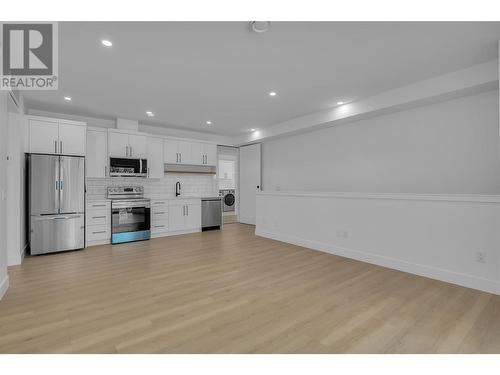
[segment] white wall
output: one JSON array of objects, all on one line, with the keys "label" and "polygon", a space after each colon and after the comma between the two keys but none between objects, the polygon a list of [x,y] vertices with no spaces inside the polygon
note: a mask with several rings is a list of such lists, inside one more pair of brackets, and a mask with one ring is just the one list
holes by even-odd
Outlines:
[{"label": "white wall", "polygon": [[[257,219],[256,234],[267,237],[371,263],[494,293],[500,294],[500,196],[456,196],[442,195],[434,196],[346,193],[308,193],[262,192],[257,195]],[[477,252],[483,253],[484,261],[479,261]]]},{"label": "white wall", "polygon": [[26,245],[26,196],[25,178],[26,168],[24,149],[23,97],[21,96],[17,106],[11,98],[8,98],[8,153],[9,159],[7,165],[7,214],[8,218],[7,225],[7,260],[9,266],[21,264],[23,258]]},{"label": "white wall", "polygon": [[8,118],[7,105],[8,93],[5,91],[0,91],[0,300],[3,296],[8,288],[7,259],[6,234],[7,232],[6,222],[7,218],[6,197],[7,183],[6,185],[7,171],[7,164],[6,159],[7,155],[8,125]]},{"label": "white wall", "polygon": [[494,90],[386,115],[366,119],[298,135],[263,142],[263,189],[270,190],[355,191],[361,192],[452,193],[500,194],[498,127],[498,91]]}]

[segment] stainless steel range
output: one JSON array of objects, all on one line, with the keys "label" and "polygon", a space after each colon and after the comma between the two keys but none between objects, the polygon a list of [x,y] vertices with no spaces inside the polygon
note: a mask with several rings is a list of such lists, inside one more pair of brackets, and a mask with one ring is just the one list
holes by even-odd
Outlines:
[{"label": "stainless steel range", "polygon": [[111,230],[112,234],[111,239],[112,244],[150,239],[150,199],[144,197],[144,190],[142,186],[112,186],[107,188],[107,196],[111,201]]}]

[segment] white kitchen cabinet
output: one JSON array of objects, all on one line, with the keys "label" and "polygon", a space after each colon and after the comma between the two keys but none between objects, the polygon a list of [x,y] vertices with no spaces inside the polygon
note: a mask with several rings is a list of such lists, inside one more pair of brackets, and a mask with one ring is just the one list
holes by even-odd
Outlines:
[{"label": "white kitchen cabinet", "polygon": [[214,144],[198,142],[193,142],[191,149],[191,160],[192,164],[211,165],[217,165],[217,146]]},{"label": "white kitchen cabinet", "polygon": [[201,202],[197,201],[199,202],[197,203],[194,202],[187,205],[186,220],[185,222],[186,230],[195,230],[201,228]]},{"label": "white kitchen cabinet", "polygon": [[178,147],[180,158],[180,163],[183,164],[191,164],[191,143],[186,141],[178,141]]},{"label": "white kitchen cabinet", "polygon": [[87,147],[85,164],[86,168],[86,177],[98,178],[99,177],[107,177],[108,173],[108,165],[107,142],[107,131],[89,130],[87,132],[86,149]]},{"label": "white kitchen cabinet", "polygon": [[173,199],[169,201],[169,209],[168,213],[169,219],[169,231],[173,232],[180,231],[188,231],[199,230],[201,227],[201,199]]},{"label": "white kitchen cabinet", "polygon": [[147,150],[147,136],[145,135],[141,135],[131,134],[129,135],[130,157],[135,158],[147,158],[148,153]]},{"label": "white kitchen cabinet", "polygon": [[148,178],[162,178],[164,175],[164,153],[163,155],[164,142],[163,138],[155,137],[147,137],[147,151],[148,173]]},{"label": "white kitchen cabinet", "polygon": [[86,124],[84,123],[60,119],[39,117],[40,116],[27,116],[29,135],[29,153],[55,154],[64,155],[85,156],[86,148]]},{"label": "white kitchen cabinet", "polygon": [[162,200],[151,200],[151,234],[155,237],[159,237],[168,233],[169,229],[169,212],[168,201]]},{"label": "white kitchen cabinet", "polygon": [[78,125],[68,124],[59,124],[59,140],[60,154],[67,155],[85,155],[86,149],[86,127]]},{"label": "white kitchen cabinet", "polygon": [[124,158],[129,157],[129,136],[127,133],[115,132],[108,132],[108,147],[109,157]]},{"label": "white kitchen cabinet", "polygon": [[191,147],[191,160],[192,164],[205,164],[205,153],[204,144],[202,143],[196,142],[192,142]]},{"label": "white kitchen cabinet", "polygon": [[210,144],[206,143],[205,145],[204,143],[205,164],[207,165],[211,165],[215,166],[218,164],[217,151],[217,145],[215,144]]},{"label": "white kitchen cabinet", "polygon": [[169,221],[169,230],[173,232],[180,231],[185,229],[185,204],[177,204],[177,202],[170,202],[168,211]]},{"label": "white kitchen cabinet", "polygon": [[58,122],[45,121],[39,120],[33,120],[29,120],[29,132],[30,146],[29,148],[31,153],[56,154],[59,140],[59,126]]},{"label": "white kitchen cabinet", "polygon": [[110,243],[111,239],[111,202],[107,200],[100,201],[90,201],[86,203],[86,247]]},{"label": "white kitchen cabinet", "polygon": [[108,148],[110,157],[125,158],[147,158],[147,135],[135,134],[117,131],[108,131]]},{"label": "white kitchen cabinet", "polygon": [[178,145],[176,140],[169,139],[165,139],[164,144],[164,162],[170,164],[174,164],[178,163]]},{"label": "white kitchen cabinet", "polygon": [[174,164],[191,164],[191,142],[180,140],[170,139],[166,139],[164,144],[165,146],[164,153],[164,157],[165,163]]}]

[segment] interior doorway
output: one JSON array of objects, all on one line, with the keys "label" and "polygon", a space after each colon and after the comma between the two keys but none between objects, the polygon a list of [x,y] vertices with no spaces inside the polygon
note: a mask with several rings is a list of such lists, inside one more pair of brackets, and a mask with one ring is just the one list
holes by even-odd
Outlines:
[{"label": "interior doorway", "polygon": [[239,158],[238,147],[218,146],[218,173],[219,195],[223,197],[223,223],[226,224],[237,223],[238,221],[239,204],[238,199],[238,176]]}]

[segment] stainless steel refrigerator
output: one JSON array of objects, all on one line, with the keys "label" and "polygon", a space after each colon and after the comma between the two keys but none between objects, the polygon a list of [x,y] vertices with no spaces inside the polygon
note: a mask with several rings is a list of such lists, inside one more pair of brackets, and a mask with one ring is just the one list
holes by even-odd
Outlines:
[{"label": "stainless steel refrigerator", "polygon": [[84,201],[84,157],[79,157],[31,154],[28,159],[29,163],[29,191],[30,223],[30,252],[34,255],[83,248],[85,232]]}]

